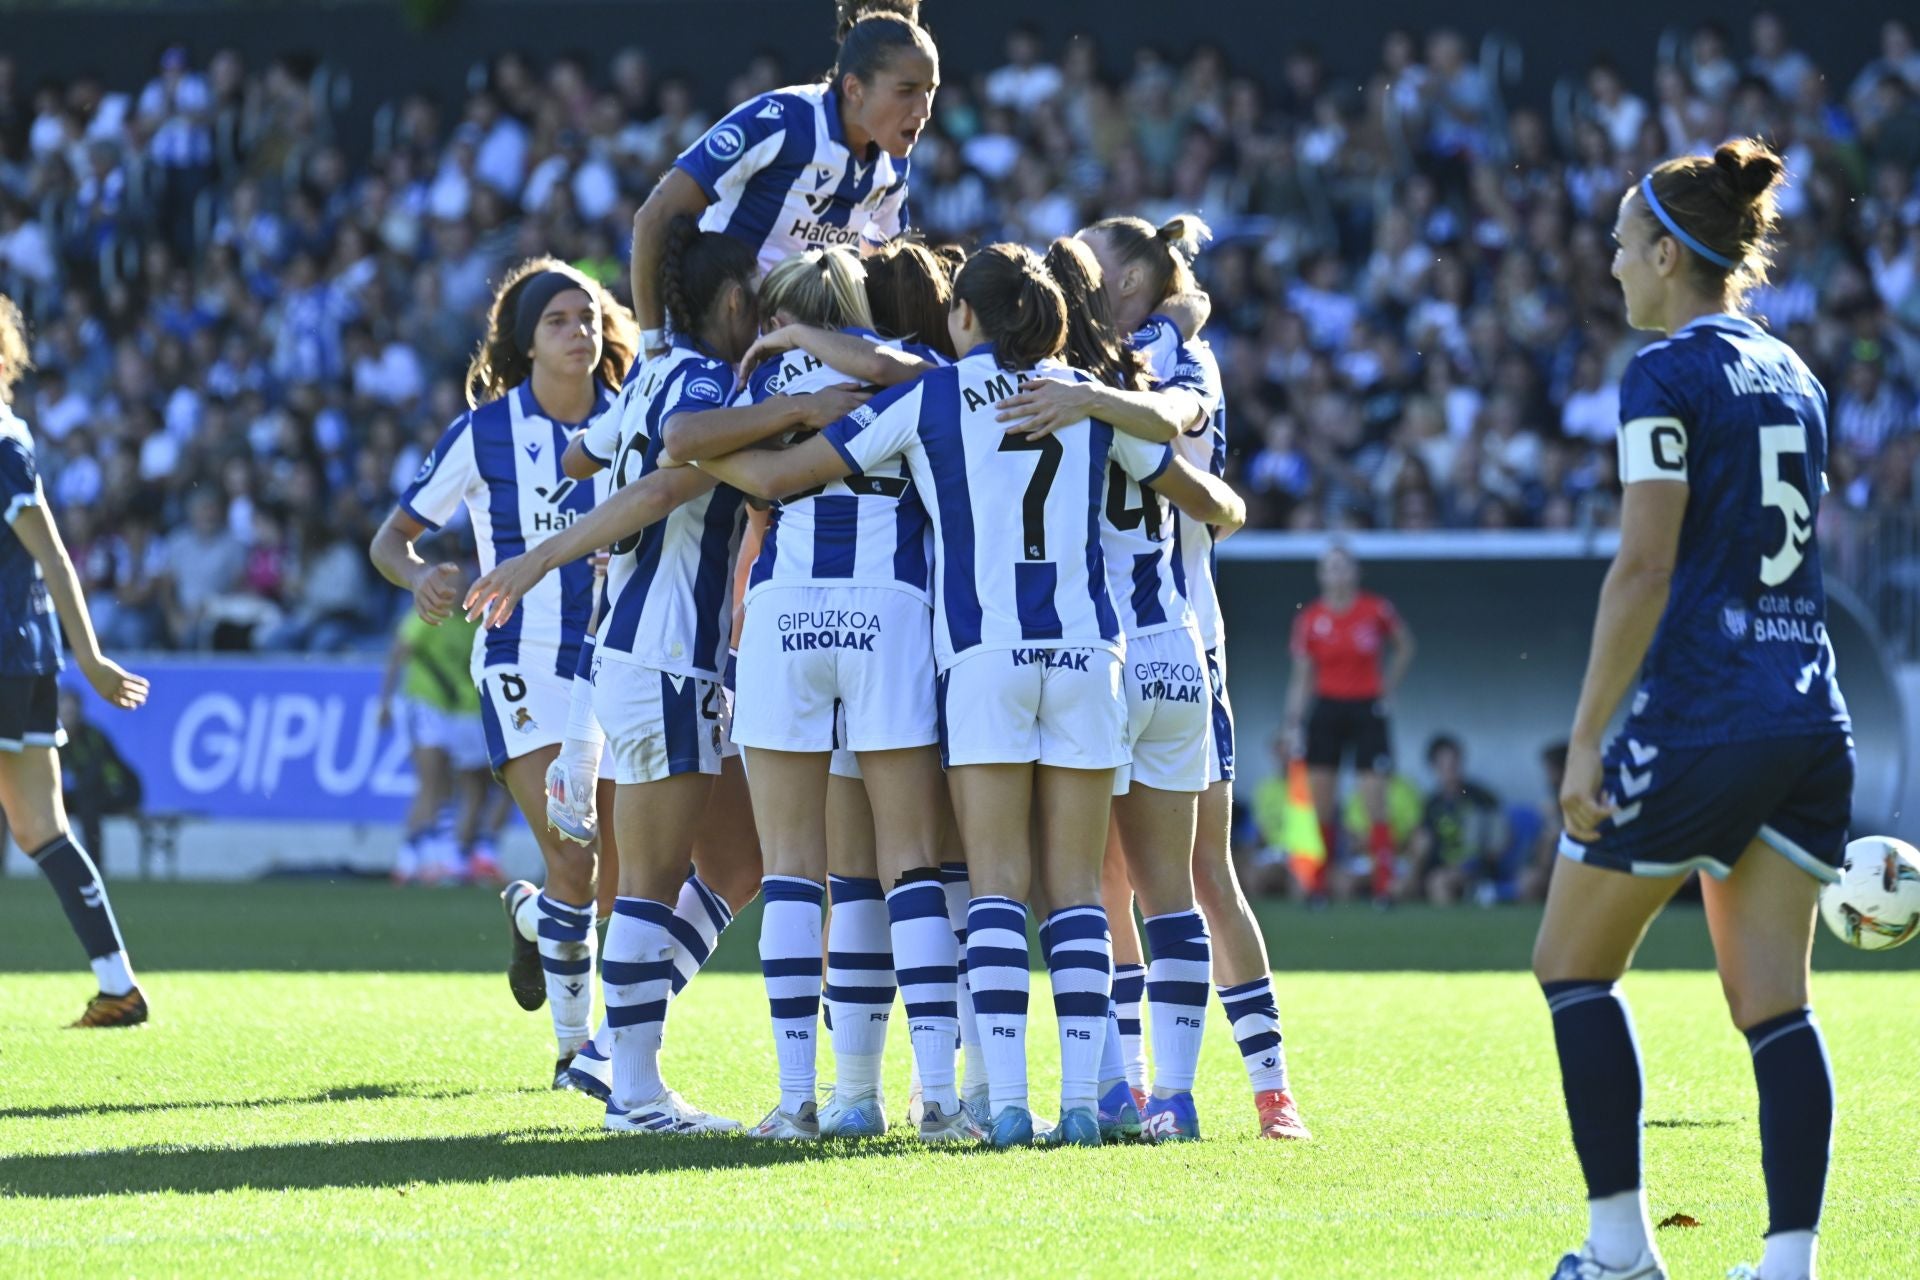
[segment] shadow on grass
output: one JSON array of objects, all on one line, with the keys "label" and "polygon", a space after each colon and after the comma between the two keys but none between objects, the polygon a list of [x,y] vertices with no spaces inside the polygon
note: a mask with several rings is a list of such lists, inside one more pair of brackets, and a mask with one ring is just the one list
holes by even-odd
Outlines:
[{"label": "shadow on grass", "polygon": [[[763,1142],[740,1135],[591,1135],[548,1128],[454,1137],[185,1149],[155,1147],[110,1151],[0,1158],[0,1197],[62,1198],[166,1192],[207,1193],[234,1190],[295,1190],[392,1187],[397,1193],[416,1185],[473,1183],[555,1176],[640,1174],[776,1166],[852,1158],[879,1159],[929,1150],[913,1139],[795,1144]],[[936,1155],[987,1157],[993,1153],[981,1147],[935,1148]]]},{"label": "shadow on grass", "polygon": [[38,1106],[0,1107],[0,1119],[59,1118],[88,1115],[207,1111],[263,1107],[306,1105],[394,1098],[421,1099],[425,1100],[474,1096],[499,1091],[471,1089],[431,1089],[402,1084],[367,1084],[341,1087],[304,1095],[254,1098],[87,1104],[61,1104]]}]

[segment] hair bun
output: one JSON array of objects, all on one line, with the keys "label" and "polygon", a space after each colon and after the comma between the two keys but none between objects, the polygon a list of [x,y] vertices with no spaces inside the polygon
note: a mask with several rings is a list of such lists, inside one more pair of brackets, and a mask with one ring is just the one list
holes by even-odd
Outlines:
[{"label": "hair bun", "polygon": [[1156,229],[1155,235],[1167,246],[1168,250],[1191,268],[1197,260],[1204,245],[1212,239],[1212,231],[1205,222],[1196,215],[1183,213],[1175,216]]},{"label": "hair bun", "polygon": [[1743,203],[1754,203],[1784,177],[1785,167],[1782,158],[1767,144],[1755,138],[1738,138],[1723,143],[1714,151],[1713,162],[1719,174]]},{"label": "hair bun", "polygon": [[838,38],[842,39],[853,26],[868,17],[893,16],[917,25],[920,0],[836,0]]}]

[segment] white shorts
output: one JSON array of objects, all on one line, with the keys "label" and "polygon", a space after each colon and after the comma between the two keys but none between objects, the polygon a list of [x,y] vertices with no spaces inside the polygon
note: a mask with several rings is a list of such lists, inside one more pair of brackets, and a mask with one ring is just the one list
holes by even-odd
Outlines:
[{"label": "white shorts", "polygon": [[[827,752],[841,745],[852,751],[882,751],[924,746],[937,742],[931,612],[927,605],[906,591],[873,586],[762,588],[751,601],[742,635],[737,673],[738,709],[731,734],[742,747],[799,752]],[[836,710],[844,715],[844,737],[836,737]]]},{"label": "white shorts", "polygon": [[597,656],[594,665],[594,710],[608,741],[602,757],[604,772],[610,762],[613,781],[623,785],[651,782],[682,774],[719,775],[727,743],[727,706],[720,681],[667,673],[651,667]]},{"label": "white shorts", "polygon": [[962,658],[938,678],[937,689],[941,714],[943,766],[1035,762],[1051,766],[1096,770],[1116,768],[1128,762],[1126,701],[1121,688],[1121,657],[1102,647],[993,649]]},{"label": "white shorts", "polygon": [[1167,791],[1199,793],[1207,788],[1212,763],[1211,732],[1212,704],[1208,667],[1196,628],[1188,627],[1128,638],[1122,678],[1129,716],[1128,739],[1132,753],[1130,765],[1118,771],[1113,794],[1124,795],[1134,783]]},{"label": "white shorts", "polygon": [[831,754],[830,775],[854,780],[865,781],[856,753],[845,746],[846,732],[844,707],[836,713],[835,728],[835,747]]},{"label": "white shorts", "polygon": [[570,712],[572,679],[555,675],[550,665],[538,662],[532,665],[496,666],[478,669],[473,673],[481,696],[481,719],[491,767],[499,773],[510,760],[564,742]]},{"label": "white shorts", "polygon": [[480,715],[455,713],[413,698],[396,698],[395,723],[399,735],[410,750],[440,750],[447,755],[454,769],[461,771],[485,769],[490,766],[490,751]]}]

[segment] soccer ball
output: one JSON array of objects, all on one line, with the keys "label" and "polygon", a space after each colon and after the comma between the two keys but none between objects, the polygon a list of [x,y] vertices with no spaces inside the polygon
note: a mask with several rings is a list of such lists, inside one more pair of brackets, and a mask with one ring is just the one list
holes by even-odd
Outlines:
[{"label": "soccer ball", "polygon": [[1920,851],[1899,839],[1872,835],[1851,841],[1844,852],[1839,879],[1822,887],[1819,897],[1820,912],[1830,930],[1846,944],[1864,950],[1884,950],[1899,946],[1920,933]]}]

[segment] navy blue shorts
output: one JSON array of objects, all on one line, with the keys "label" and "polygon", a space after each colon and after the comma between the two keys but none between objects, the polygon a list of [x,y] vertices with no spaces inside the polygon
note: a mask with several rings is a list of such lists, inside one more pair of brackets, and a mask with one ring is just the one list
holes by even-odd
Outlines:
[{"label": "navy blue shorts", "polygon": [[1622,732],[1605,752],[1603,790],[1616,807],[1592,843],[1577,842],[1563,832],[1559,848],[1562,855],[1590,865],[1644,875],[1675,875],[1698,869],[1723,879],[1756,837],[1820,881],[1836,880],[1850,822],[1855,763],[1852,736],[1839,732],[1692,748],[1664,748]]},{"label": "navy blue shorts", "polygon": [[57,675],[52,674],[0,676],[0,751],[18,753],[27,747],[63,748],[67,740],[58,718],[59,688]]}]

